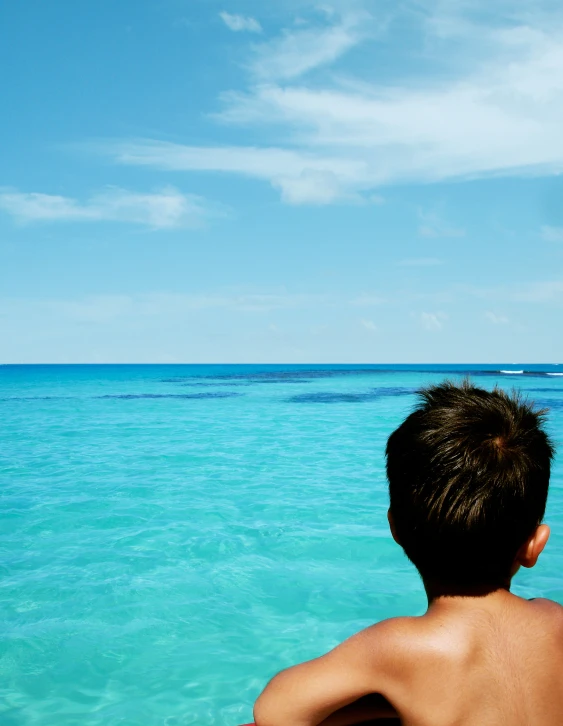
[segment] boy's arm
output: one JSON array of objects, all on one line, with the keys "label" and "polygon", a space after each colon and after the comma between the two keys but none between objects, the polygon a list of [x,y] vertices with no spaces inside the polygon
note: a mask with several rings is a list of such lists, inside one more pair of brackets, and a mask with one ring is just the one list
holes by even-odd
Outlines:
[{"label": "boy's arm", "polygon": [[388,666],[392,652],[390,621],[385,621],[352,637],[324,656],[283,671],[272,679],[255,704],[254,715],[256,726],[317,726],[335,712],[369,694],[376,693],[385,694],[389,680]]}]

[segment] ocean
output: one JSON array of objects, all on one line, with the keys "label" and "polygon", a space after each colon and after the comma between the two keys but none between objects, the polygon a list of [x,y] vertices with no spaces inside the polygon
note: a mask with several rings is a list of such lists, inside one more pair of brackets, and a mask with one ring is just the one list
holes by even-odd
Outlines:
[{"label": "ocean", "polygon": [[[414,405],[414,391],[421,385],[470,373],[479,386],[518,387],[550,412],[548,428],[556,442],[563,445],[563,366],[498,364],[477,366],[166,365],[0,366],[0,621],[0,723],[4,726],[232,726],[250,721],[253,701],[275,671],[321,654],[354,632],[385,617],[423,613],[426,601],[416,572],[390,537],[386,520],[387,500],[383,453],[387,436]],[[544,596],[563,602],[563,447],[555,463],[546,521],[552,526],[552,537],[536,568],[518,573],[513,590],[524,597]]]}]

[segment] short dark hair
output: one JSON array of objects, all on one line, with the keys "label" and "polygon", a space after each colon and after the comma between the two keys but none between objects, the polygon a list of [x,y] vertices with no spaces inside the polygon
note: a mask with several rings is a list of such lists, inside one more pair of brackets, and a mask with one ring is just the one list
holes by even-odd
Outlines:
[{"label": "short dark hair", "polygon": [[488,391],[473,385],[467,379],[459,384],[448,381],[419,390],[417,407],[388,439],[386,451],[391,513],[396,534],[406,554],[419,571],[423,579],[459,588],[498,587],[510,579],[510,571],[519,548],[541,522],[545,511],[554,448],[543,427],[546,410],[537,410],[517,392],[509,394],[498,388]]}]

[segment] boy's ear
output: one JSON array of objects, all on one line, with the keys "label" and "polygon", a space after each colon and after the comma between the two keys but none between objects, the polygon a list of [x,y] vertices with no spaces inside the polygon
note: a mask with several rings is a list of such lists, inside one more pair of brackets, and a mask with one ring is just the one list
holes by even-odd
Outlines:
[{"label": "boy's ear", "polygon": [[549,538],[550,534],[550,529],[548,525],[540,524],[522,546],[516,555],[515,565],[520,565],[527,568],[531,568],[535,565]]},{"label": "boy's ear", "polygon": [[401,544],[397,536],[396,530],[392,514],[390,509],[388,509],[387,516],[392,536],[395,542],[401,546]]}]

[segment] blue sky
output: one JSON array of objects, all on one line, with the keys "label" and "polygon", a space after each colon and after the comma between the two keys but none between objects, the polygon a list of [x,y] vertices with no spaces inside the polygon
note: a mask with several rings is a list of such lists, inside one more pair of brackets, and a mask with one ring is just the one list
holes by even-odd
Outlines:
[{"label": "blue sky", "polygon": [[316,2],[301,0],[240,1],[192,0],[29,0],[0,7],[0,68],[3,112],[0,116],[0,362],[563,362],[563,131],[563,7],[557,2],[435,0]]}]

